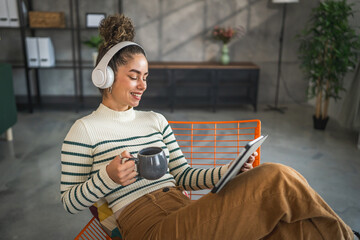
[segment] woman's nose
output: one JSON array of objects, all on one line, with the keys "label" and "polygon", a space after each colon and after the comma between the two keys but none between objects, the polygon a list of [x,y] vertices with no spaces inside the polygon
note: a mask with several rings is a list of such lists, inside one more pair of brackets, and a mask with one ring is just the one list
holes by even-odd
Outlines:
[{"label": "woman's nose", "polygon": [[146,81],[139,79],[141,80],[139,80],[137,85],[138,89],[143,90],[145,90],[147,86],[146,83]]}]

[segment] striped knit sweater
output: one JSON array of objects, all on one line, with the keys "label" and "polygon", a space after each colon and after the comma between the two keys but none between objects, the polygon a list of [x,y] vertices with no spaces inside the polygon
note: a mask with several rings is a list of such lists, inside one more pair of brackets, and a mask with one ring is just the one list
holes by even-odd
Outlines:
[{"label": "striped knit sweater", "polygon": [[[110,208],[115,212],[143,195],[164,187],[169,187],[177,185],[183,186],[187,190],[194,190],[211,188],[227,170],[227,166],[219,167],[210,170],[191,168],[184,157],[182,152],[166,119],[160,114],[149,111],[136,111],[132,108],[123,112],[114,111],[101,104],[97,110],[91,114],[74,122],[63,143],[61,154],[61,199],[65,209],[71,213],[76,213],[89,207],[104,197]],[[118,155],[126,149],[135,157],[139,150],[151,146],[158,146],[163,148],[168,159],[168,173],[156,180],[139,179],[135,182],[127,186],[121,186],[110,179],[106,171],[106,166]]]}]

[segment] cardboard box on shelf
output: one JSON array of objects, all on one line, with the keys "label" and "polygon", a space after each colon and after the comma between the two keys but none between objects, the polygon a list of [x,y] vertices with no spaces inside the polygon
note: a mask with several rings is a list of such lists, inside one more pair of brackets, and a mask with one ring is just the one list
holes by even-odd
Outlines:
[{"label": "cardboard box on shelf", "polygon": [[65,28],[65,17],[63,12],[44,12],[30,11],[29,14],[29,23],[30,27],[35,28]]}]

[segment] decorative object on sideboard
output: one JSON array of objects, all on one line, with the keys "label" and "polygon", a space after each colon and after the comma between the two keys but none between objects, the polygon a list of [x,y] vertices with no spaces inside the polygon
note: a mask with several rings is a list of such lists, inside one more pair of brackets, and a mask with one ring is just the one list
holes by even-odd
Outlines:
[{"label": "decorative object on sideboard", "polygon": [[305,75],[306,81],[309,81],[308,93],[308,97],[312,98],[316,97],[316,108],[314,118],[314,129],[324,129],[328,120],[328,110],[330,99],[337,100],[341,98],[340,93],[345,90],[343,81],[346,73],[355,69],[358,60],[360,48],[360,37],[356,34],[355,29],[349,22],[349,17],[353,15],[352,5],[347,3],[346,0],[337,1],[333,0],[325,0],[312,10],[312,15],[308,23],[301,33],[296,36],[300,40],[299,52],[299,56],[301,60],[301,67]]},{"label": "decorative object on sideboard", "polygon": [[222,52],[221,57],[221,62],[224,66],[225,65],[229,64],[230,60],[228,45],[227,44],[223,44],[221,52]]},{"label": "decorative object on sideboard", "polygon": [[92,54],[93,62],[94,67],[96,65],[96,61],[98,54],[99,47],[100,47],[103,42],[103,39],[98,35],[96,36],[92,36],[89,40],[83,41],[83,45],[84,44],[89,47],[95,49]]},{"label": "decorative object on sideboard", "polygon": [[228,27],[223,27],[215,26],[212,32],[212,37],[214,40],[221,41],[222,43],[222,47],[221,52],[222,52],[220,60],[223,65],[226,65],[230,63],[230,59],[229,52],[228,43],[235,38],[239,38],[244,36],[246,31],[244,27],[240,26],[236,28]]},{"label": "decorative object on sideboard", "polygon": [[29,24],[31,28],[65,28],[65,16],[64,12],[46,12],[30,11],[29,14]]}]

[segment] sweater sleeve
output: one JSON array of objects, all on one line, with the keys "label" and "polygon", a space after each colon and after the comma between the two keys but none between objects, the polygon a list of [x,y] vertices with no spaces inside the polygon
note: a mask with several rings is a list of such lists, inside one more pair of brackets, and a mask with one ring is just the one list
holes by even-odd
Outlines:
[{"label": "sweater sleeve", "polygon": [[93,151],[93,147],[85,126],[80,119],[73,124],[63,143],[61,153],[61,199],[65,210],[71,213],[76,213],[89,207],[114,189],[119,186],[119,185],[111,180],[106,171],[106,165],[96,173],[91,175],[93,159],[92,153]]},{"label": "sweater sleeve", "polygon": [[161,128],[162,130],[163,140],[167,147],[169,151],[169,168],[170,172],[174,177],[176,181],[176,185],[184,187],[184,189],[189,190],[195,190],[208,189],[213,187],[219,180],[228,169],[228,165],[224,165],[224,166],[206,169],[198,168],[193,168],[189,165],[178,144],[176,140],[173,132],[170,126],[165,117],[159,114]]}]

